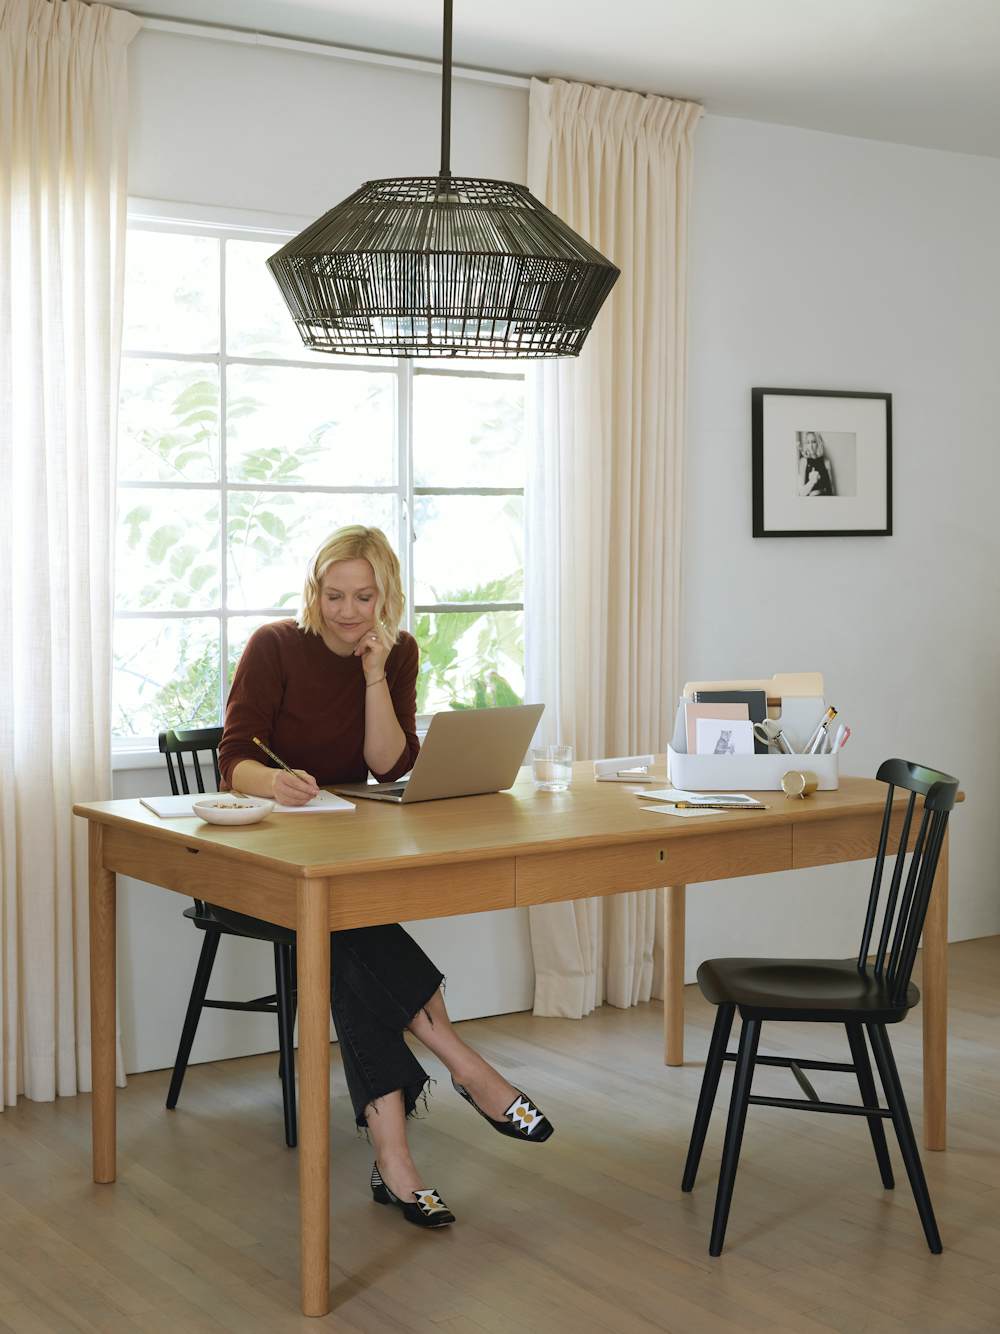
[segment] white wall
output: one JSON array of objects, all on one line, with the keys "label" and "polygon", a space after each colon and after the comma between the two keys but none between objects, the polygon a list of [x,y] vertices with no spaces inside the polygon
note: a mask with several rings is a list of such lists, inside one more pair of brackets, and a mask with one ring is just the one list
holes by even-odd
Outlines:
[{"label": "white wall", "polygon": [[[316,217],[368,179],[384,176],[436,174],[440,148],[440,82],[435,75],[268,48],[143,31],[130,48],[130,94],[129,191],[134,196]],[[526,161],[527,95],[522,90],[456,78],[453,88],[452,171],[523,181]]]},{"label": "white wall", "polygon": [[[995,312],[1000,266],[995,236],[1000,207],[1000,162],[707,116],[698,130],[690,303],[689,432],[683,673],[690,678],[819,667],[854,729],[845,767],[866,774],[893,752],[956,772],[970,796],[954,821],[952,936],[958,938],[1000,931],[1000,899],[992,883],[1000,836],[991,814],[1000,755],[990,733],[997,706],[998,452],[1000,334]],[[134,196],[313,217],[371,176],[432,172],[437,164],[439,87],[434,76],[145,31],[131,47],[130,191]],[[895,537],[887,539],[750,539],[749,392],[753,385],[890,390],[894,396]],[[856,941],[864,870],[858,866],[691,889],[688,970],[712,952],[851,952]],[[128,1069],[170,1064],[199,941],[179,916],[182,900],[128,883],[123,894],[122,1004]],[[449,1004],[459,1017],[528,1007],[532,974],[524,915],[511,913],[419,925],[417,935],[449,976]],[[453,169],[521,181],[525,174],[527,96],[523,91],[457,80],[454,97]],[[270,1020],[220,1014],[208,1016],[195,1060],[273,1047]],[[266,947],[227,941],[219,983],[248,994],[270,988]],[[119,773],[116,796],[163,781],[157,773]]]},{"label": "white wall", "polygon": [[[894,753],[958,775],[969,796],[953,817],[951,935],[956,939],[1000,932],[1000,898],[996,885],[1000,827],[995,815],[1000,749],[991,735],[1000,702],[1000,529],[997,518],[1000,448],[1000,322],[996,316],[1000,282],[1000,162],[709,116],[698,130],[690,302],[689,411],[682,667],[686,680],[818,667],[854,732],[841,758],[847,772],[872,774],[880,760]],[[893,393],[894,536],[886,538],[752,539],[750,510],[750,389],[754,386],[879,390]],[[694,889],[689,896],[689,959],[727,952],[851,953],[857,944],[864,865],[857,864],[799,876],[789,900],[789,877],[766,877]]]}]

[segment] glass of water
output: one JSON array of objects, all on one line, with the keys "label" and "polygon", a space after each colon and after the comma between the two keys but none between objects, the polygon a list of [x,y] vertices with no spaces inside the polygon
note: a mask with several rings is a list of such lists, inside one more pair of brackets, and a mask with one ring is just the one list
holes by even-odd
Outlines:
[{"label": "glass of water", "polygon": [[534,783],[537,790],[546,791],[565,791],[572,783],[573,746],[565,744],[554,744],[531,749],[531,758]]}]

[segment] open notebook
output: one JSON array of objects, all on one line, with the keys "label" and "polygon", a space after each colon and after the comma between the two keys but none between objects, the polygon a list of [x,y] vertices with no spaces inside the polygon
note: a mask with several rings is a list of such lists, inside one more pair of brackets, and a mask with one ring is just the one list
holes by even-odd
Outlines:
[{"label": "open notebook", "polygon": [[[193,802],[201,798],[202,794],[144,797],[140,798],[140,802],[158,816],[165,818],[174,817],[194,817]],[[276,803],[272,814],[350,811],[355,809],[354,803],[326,791],[320,791],[317,796],[304,806],[288,806]],[[203,794],[207,797],[216,794]]]}]

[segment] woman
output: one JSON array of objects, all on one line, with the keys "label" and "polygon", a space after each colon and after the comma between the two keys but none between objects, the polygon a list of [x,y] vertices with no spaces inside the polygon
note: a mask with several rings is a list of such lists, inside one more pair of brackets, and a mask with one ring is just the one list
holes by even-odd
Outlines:
[{"label": "woman", "polygon": [[821,434],[813,431],[797,432],[798,470],[798,484],[797,493],[801,496],[835,496],[836,492],[832,462],[826,452],[825,443]]},{"label": "woman", "polygon": [[[397,558],[380,529],[353,526],[338,530],[322,545],[309,566],[299,619],[267,623],[252,634],[235,673],[218,757],[224,786],[289,805],[305,805],[322,786],[366,780],[370,771],[380,781],[396,780],[411,769],[419,748],[415,730],[418,647],[412,636],[399,630],[404,602]],[[400,925],[388,925],[331,933],[331,1005],[357,1125],[367,1128],[377,1153],[370,1183],[377,1202],[397,1204],[410,1222],[429,1228],[455,1221],[436,1191],[424,1187],[407,1145],[406,1123],[429,1079],[404,1040],[405,1030],[417,1036],[449,1069],[455,1089],[503,1135],[539,1142],[550,1137],[553,1127],[524,1095],[459,1038],[451,1024],[440,991],[443,975]],[[294,775],[261,762],[255,735],[295,769]]]}]

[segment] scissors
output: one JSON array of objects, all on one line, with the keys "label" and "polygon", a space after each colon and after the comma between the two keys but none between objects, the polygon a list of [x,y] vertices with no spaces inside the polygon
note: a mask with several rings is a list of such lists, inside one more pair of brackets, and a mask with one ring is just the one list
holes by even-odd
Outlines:
[{"label": "scissors", "polygon": [[780,724],[776,720],[766,719],[760,722],[753,722],[752,728],[755,738],[766,745],[773,746],[780,752],[786,754],[792,754],[793,750],[784,735]]}]

